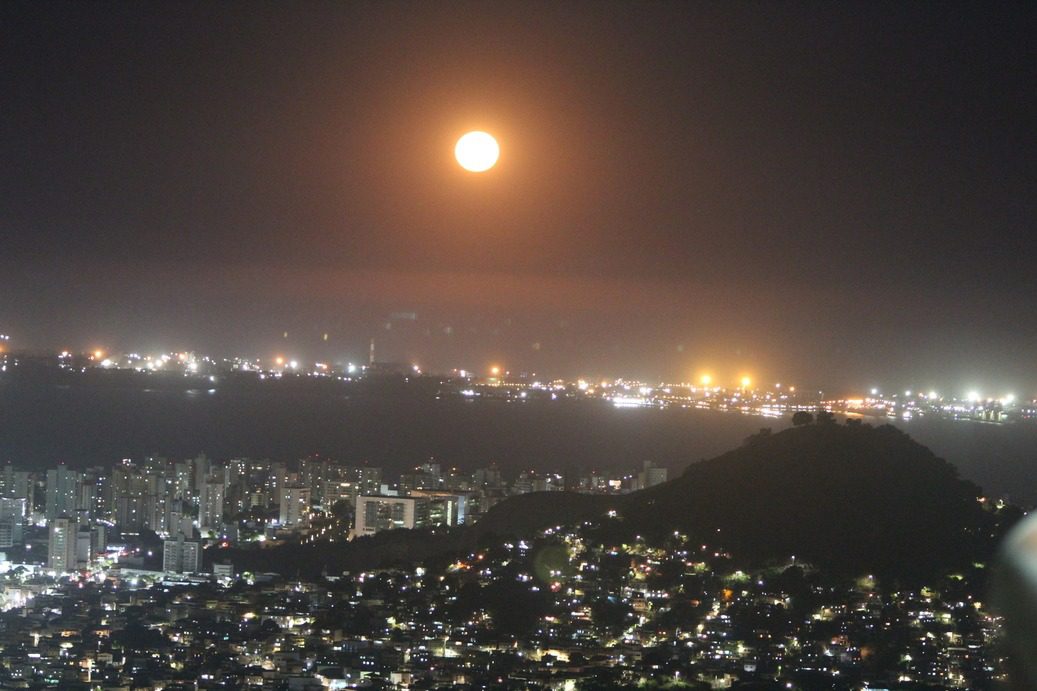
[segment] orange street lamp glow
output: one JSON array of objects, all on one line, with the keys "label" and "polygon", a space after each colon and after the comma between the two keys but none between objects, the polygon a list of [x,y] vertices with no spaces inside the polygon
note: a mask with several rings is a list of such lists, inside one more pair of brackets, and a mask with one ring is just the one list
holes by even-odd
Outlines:
[{"label": "orange street lamp glow", "polygon": [[742,388],[747,388],[751,385],[751,381],[750,377],[744,375],[741,379],[741,384]]},{"label": "orange street lamp glow", "polygon": [[705,374],[701,376],[700,381],[703,386],[709,386],[712,382],[712,378],[709,374]]},{"label": "orange street lamp glow", "polygon": [[462,168],[471,172],[485,172],[494,166],[499,158],[500,150],[499,145],[492,135],[481,131],[473,131],[465,134],[457,142],[455,146],[455,157]]},{"label": "orange street lamp glow", "polygon": [[500,367],[496,366],[492,366],[490,370],[491,375],[495,377],[499,375],[500,373]]}]

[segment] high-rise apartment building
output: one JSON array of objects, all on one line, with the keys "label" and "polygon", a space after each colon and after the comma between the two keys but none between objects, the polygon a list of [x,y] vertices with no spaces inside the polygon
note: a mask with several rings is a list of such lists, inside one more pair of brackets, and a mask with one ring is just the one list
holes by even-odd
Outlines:
[{"label": "high-rise apartment building", "polygon": [[77,562],[77,523],[67,515],[60,515],[49,521],[48,568],[58,572],[63,572],[75,570]]},{"label": "high-rise apartment building", "polygon": [[29,472],[16,470],[12,465],[6,465],[0,473],[0,497],[26,498],[31,513],[34,496],[34,484],[32,476]]},{"label": "high-rise apartment building", "polygon": [[164,541],[163,550],[163,570],[172,573],[195,573],[200,571],[201,565],[201,552],[199,542],[187,539],[181,532],[175,538]]},{"label": "high-rise apartment building", "polygon": [[267,476],[266,482],[264,488],[275,503],[280,501],[281,489],[288,484],[288,470],[286,464],[281,462],[271,463]]},{"label": "high-rise apartment building", "polygon": [[211,477],[202,483],[200,490],[199,503],[199,527],[203,530],[220,531],[223,526],[224,502],[224,485],[221,477]]},{"label": "high-rise apartment building", "polygon": [[27,499],[23,498],[1,497],[0,502],[0,547],[10,547],[22,544],[24,533],[24,528],[28,519],[28,512]]},{"label": "high-rise apartment building", "polygon": [[284,487],[281,492],[279,522],[282,527],[293,528],[306,525],[309,521],[311,492],[310,487]]},{"label": "high-rise apartment building", "polygon": [[176,499],[183,500],[189,500],[192,496],[192,484],[193,470],[191,461],[186,461],[174,464],[173,488],[173,492]]},{"label": "high-rise apartment building", "polygon": [[61,515],[74,516],[78,507],[78,502],[82,480],[82,474],[62,466],[47,471],[45,512],[47,520],[51,521]]}]

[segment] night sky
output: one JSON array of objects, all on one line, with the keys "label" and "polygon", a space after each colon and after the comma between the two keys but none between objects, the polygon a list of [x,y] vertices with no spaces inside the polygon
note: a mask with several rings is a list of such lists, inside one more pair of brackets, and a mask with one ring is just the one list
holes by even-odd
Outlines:
[{"label": "night sky", "polygon": [[[742,375],[829,387],[906,386],[1037,393],[1037,3],[861,3],[184,3],[5,2],[0,7],[0,332],[12,333],[11,348],[197,349],[208,352],[363,360],[372,335],[385,359],[412,358],[430,368],[505,366],[555,375],[601,374],[680,379],[707,368],[723,379]],[[487,129],[502,143],[498,167],[480,176],[462,171],[451,156],[455,139],[470,129]]]}]

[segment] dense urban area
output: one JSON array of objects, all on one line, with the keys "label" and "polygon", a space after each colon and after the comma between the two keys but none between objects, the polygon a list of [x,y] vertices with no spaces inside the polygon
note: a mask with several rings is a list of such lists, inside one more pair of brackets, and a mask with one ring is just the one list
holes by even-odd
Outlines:
[{"label": "dense urban area", "polygon": [[212,575],[188,577],[129,568],[95,567],[63,575],[19,565],[4,573],[5,612],[1,615],[2,681],[59,687],[321,689],[358,688],[612,688],[631,686],[725,688],[739,682],[768,682],[783,688],[986,688],[1003,677],[1003,661],[995,655],[999,623],[973,594],[972,574],[957,574],[918,590],[879,586],[866,575],[855,581],[833,582],[794,561],[752,574],[725,568],[726,554],[714,546],[691,544],[679,532],[663,545],[613,543],[606,525],[590,524],[547,532],[536,540],[494,543],[451,562],[327,576],[318,582],[303,582],[276,575],[244,573],[217,566]]},{"label": "dense urban area", "polygon": [[[285,548],[328,551],[397,534],[448,531],[476,524],[495,504],[530,493],[567,491],[617,499],[667,483],[668,470],[646,461],[636,468],[572,476],[524,471],[508,476],[492,464],[468,473],[430,460],[392,479],[379,468],[316,456],[285,461],[243,458],[213,460],[201,455],[186,459],[152,457],[83,469],[61,466],[35,472],[7,464],[0,473],[0,684],[8,688],[196,689],[509,688],[728,687],[744,683],[785,688],[986,688],[1005,679],[1006,665],[998,645],[1002,625],[984,601],[987,564],[978,563],[920,585],[863,574],[834,576],[791,554],[762,568],[741,570],[719,533],[705,545],[678,530],[661,540],[629,534],[622,510],[520,537],[486,534],[470,549],[354,570],[303,574],[302,565],[284,561]],[[1002,503],[985,499],[990,511],[1002,510]]]}]

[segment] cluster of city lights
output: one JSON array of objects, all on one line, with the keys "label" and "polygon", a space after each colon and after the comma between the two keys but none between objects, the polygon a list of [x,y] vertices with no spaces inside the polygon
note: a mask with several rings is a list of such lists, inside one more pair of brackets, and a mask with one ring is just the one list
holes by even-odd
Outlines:
[{"label": "cluster of city lights", "polygon": [[[528,399],[523,390],[549,389],[553,400],[573,388],[581,395],[602,397],[621,407],[681,405],[736,410],[769,414],[822,407],[835,412],[872,412],[900,417],[937,413],[957,417],[967,417],[982,410],[1018,408],[1024,418],[1037,417],[1037,404],[1030,399],[1021,400],[1012,392],[992,395],[971,388],[959,396],[946,395],[935,390],[898,390],[894,393],[871,387],[867,394],[838,397],[825,396],[822,391],[797,392],[797,387],[780,383],[762,384],[746,371],[724,378],[709,370],[700,370],[690,382],[649,384],[622,378],[612,379],[540,380],[527,373],[515,374],[501,362],[492,362],[481,370],[453,369],[449,376],[473,384],[516,390],[515,399]],[[217,359],[185,351],[150,354],[131,353],[115,354],[100,347],[83,354],[75,354],[67,348],[58,354],[57,361],[62,368],[79,370],[94,367],[105,369],[129,369],[141,372],[177,372],[186,375],[212,375],[227,370],[256,373],[262,378],[292,375],[349,379],[374,373],[421,375],[424,369],[416,364],[372,363],[365,364],[319,361],[310,363],[283,353],[265,359],[240,357]],[[467,396],[481,396],[479,389],[467,386],[462,393]],[[7,371],[12,362],[9,353],[1,371]],[[10,335],[0,333],[0,343],[10,342]]]},{"label": "cluster of city lights", "polygon": [[[909,389],[903,392],[903,399],[917,398],[930,401],[961,400],[976,404],[985,403],[998,403],[1002,405],[1009,405],[1015,403],[1017,397],[1012,393],[1005,394],[998,396],[987,396],[975,390],[969,390],[960,400],[954,397],[944,396],[933,390],[926,392],[915,392]],[[886,398],[898,398],[900,394],[883,394],[878,388],[872,387],[869,394],[875,398],[881,397]]]}]

